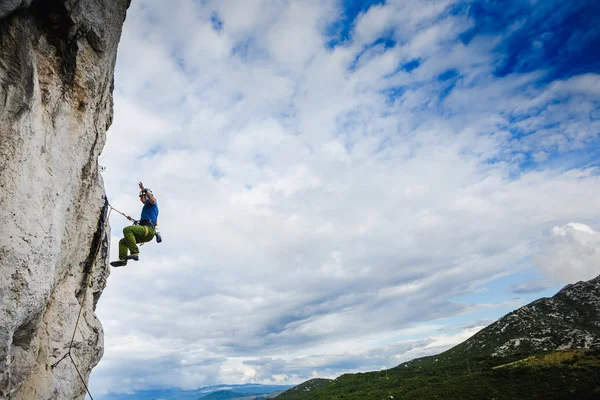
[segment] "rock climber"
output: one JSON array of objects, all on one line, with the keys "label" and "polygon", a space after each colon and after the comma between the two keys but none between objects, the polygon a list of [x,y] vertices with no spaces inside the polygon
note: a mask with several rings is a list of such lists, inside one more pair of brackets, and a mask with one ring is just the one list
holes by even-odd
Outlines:
[{"label": "rock climber", "polygon": [[141,212],[141,216],[139,222],[130,217],[126,217],[130,220],[134,222],[134,225],[128,226],[123,229],[124,238],[119,241],[119,260],[109,263],[114,267],[126,266],[128,260],[139,261],[139,252],[138,243],[144,243],[153,239],[156,233],[159,210],[157,201],[150,189],[144,187],[143,182],[139,182],[140,191],[139,196],[140,201],[144,204]]}]

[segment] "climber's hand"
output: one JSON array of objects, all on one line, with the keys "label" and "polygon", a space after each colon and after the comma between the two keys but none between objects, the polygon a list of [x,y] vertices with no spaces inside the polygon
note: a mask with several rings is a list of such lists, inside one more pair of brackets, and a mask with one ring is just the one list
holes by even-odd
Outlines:
[{"label": "climber's hand", "polygon": [[144,191],[144,186],[142,182],[139,182],[139,186],[140,190]]}]

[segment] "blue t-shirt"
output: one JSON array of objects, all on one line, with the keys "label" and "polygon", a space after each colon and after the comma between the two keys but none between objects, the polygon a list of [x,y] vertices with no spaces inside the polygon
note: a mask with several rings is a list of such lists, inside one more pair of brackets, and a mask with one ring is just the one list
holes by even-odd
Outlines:
[{"label": "blue t-shirt", "polygon": [[140,220],[147,220],[151,221],[156,225],[159,212],[158,205],[158,201],[154,204],[151,203],[149,199],[146,199],[146,201],[143,207]]}]

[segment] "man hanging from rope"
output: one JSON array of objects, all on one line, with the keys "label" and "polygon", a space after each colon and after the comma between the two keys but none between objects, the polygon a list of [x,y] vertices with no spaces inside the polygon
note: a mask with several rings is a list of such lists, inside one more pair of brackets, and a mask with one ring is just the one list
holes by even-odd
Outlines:
[{"label": "man hanging from rope", "polygon": [[130,220],[134,222],[134,225],[125,227],[123,231],[124,238],[119,241],[119,261],[114,261],[110,263],[113,267],[118,267],[125,266],[130,259],[137,261],[139,260],[139,252],[138,243],[144,243],[153,239],[156,233],[157,221],[159,212],[157,200],[150,189],[145,188],[141,181],[139,184],[140,191],[139,198],[144,205],[141,212],[140,220],[136,221],[130,217],[126,217]]}]

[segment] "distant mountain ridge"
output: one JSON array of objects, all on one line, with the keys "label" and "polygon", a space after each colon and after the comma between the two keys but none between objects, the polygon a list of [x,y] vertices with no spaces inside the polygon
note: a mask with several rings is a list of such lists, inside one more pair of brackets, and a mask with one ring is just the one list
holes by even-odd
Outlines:
[{"label": "distant mountain ridge", "polygon": [[281,390],[271,393],[240,393],[229,390],[219,390],[198,398],[198,400],[229,400],[233,399],[240,400],[266,400],[276,396],[284,392]]},{"label": "distant mountain ridge", "polygon": [[528,304],[506,315],[460,344],[442,353],[405,362],[389,370],[357,374],[345,374],[332,381],[321,380],[317,386],[312,379],[286,391],[275,400],[320,400],[343,399],[353,400],[418,398],[423,399],[472,399],[491,398],[514,399],[596,399],[600,398],[600,276],[588,281],[567,285],[551,298],[542,298]]},{"label": "distant mountain ridge", "polygon": [[222,385],[207,386],[192,390],[170,389],[148,390],[131,393],[111,394],[105,397],[99,397],[99,400],[146,400],[153,399],[176,400],[197,400],[218,391],[230,391],[242,396],[237,399],[250,400],[262,400],[259,396],[274,396],[292,387],[291,385],[271,385],[249,384],[236,384],[228,385],[220,384]]},{"label": "distant mountain ridge", "polygon": [[211,400],[227,400],[242,397],[245,395],[243,394],[235,393],[235,392],[228,390],[219,390],[198,398],[198,399]]},{"label": "distant mountain ridge", "polygon": [[500,358],[531,355],[554,350],[565,350],[577,348],[600,348],[600,276],[589,281],[583,281],[566,286],[551,298],[541,298],[506,315],[465,341],[440,355],[446,358],[473,358],[489,356]]}]

